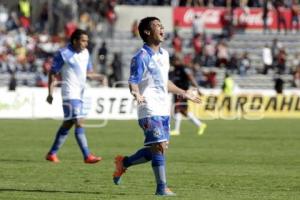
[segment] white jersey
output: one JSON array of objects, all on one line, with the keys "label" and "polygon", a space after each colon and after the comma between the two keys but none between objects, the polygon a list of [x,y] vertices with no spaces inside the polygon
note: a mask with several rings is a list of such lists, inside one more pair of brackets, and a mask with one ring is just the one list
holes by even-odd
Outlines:
[{"label": "white jersey", "polygon": [[52,67],[51,71],[55,73],[61,72],[62,82],[61,91],[63,100],[77,99],[82,100],[85,87],[87,72],[92,70],[92,66],[89,53],[87,49],[77,52],[73,49],[71,45],[68,45],[67,47],[60,49],[57,53],[54,58]]},{"label": "white jersey", "polygon": [[152,116],[170,116],[170,101],[168,93],[168,83],[169,79],[168,75],[170,66],[169,59],[169,55],[167,51],[161,48],[156,54],[150,47],[145,44],[136,54],[132,59],[130,72],[129,83],[137,84],[139,88],[141,95],[145,97],[146,103],[138,106],[138,118],[140,119]]}]

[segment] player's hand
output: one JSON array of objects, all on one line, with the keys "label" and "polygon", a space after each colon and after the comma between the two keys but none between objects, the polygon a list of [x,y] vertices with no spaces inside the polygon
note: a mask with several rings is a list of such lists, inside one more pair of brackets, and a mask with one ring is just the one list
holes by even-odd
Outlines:
[{"label": "player's hand", "polygon": [[139,105],[146,103],[145,99],[146,98],[138,93],[132,93],[134,97],[138,104]]},{"label": "player's hand", "polygon": [[200,98],[195,90],[188,90],[184,93],[183,97],[192,101],[195,103],[201,103],[201,98]]},{"label": "player's hand", "polygon": [[53,98],[53,96],[49,94],[46,99],[46,101],[50,104],[52,104]]}]

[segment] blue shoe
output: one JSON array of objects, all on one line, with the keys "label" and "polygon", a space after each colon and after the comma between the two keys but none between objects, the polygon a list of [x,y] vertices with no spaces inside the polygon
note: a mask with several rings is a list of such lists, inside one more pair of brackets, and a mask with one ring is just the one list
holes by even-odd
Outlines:
[{"label": "blue shoe", "polygon": [[166,187],[167,188],[165,188],[162,190],[157,190],[155,194],[155,195],[162,196],[176,196],[176,194],[170,190],[170,189]]}]

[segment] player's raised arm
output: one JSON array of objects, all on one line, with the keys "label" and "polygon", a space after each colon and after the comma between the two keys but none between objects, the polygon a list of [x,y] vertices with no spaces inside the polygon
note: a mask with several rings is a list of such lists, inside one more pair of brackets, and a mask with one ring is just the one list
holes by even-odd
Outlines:
[{"label": "player's raised arm", "polygon": [[175,85],[173,82],[169,81],[168,82],[168,91],[171,93],[182,96],[182,97],[190,100],[196,103],[201,103],[201,100],[198,95],[197,95],[191,90],[183,90]]}]

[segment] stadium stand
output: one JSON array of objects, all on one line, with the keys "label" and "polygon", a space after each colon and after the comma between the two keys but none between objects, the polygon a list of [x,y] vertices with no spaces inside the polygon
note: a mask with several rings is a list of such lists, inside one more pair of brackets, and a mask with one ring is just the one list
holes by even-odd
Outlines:
[{"label": "stadium stand", "polygon": [[[37,20],[36,24],[32,24],[32,28],[23,30],[18,17],[22,16],[18,11],[12,8],[8,9],[2,4],[0,11],[3,20],[7,16],[7,22],[1,23],[0,42],[1,46],[0,51],[0,86],[7,86],[12,72],[14,71],[17,79],[18,85],[32,86],[36,86],[36,80],[37,74],[42,73],[43,63],[53,55],[51,54],[63,44],[65,39],[64,31],[61,29],[62,34],[45,33],[40,27],[42,22],[47,23],[46,21]],[[272,69],[267,73],[263,75],[264,66],[262,58],[262,49],[267,43],[270,47],[276,38],[280,44],[280,48],[284,47],[286,54],[286,66],[281,74],[281,78],[287,83],[284,87],[288,88],[293,86],[293,74],[299,66],[300,44],[300,36],[291,32],[287,34],[276,34],[273,30],[273,33],[263,34],[261,30],[260,32],[237,32],[233,34],[231,38],[222,39],[218,34],[208,34],[215,49],[220,41],[225,41],[229,56],[228,61],[236,54],[238,68],[241,64],[242,55],[246,52],[251,64],[251,70],[245,74],[240,73],[238,69],[232,70],[234,80],[242,88],[273,88],[276,70]],[[152,5],[190,6],[183,3],[186,1],[103,1],[96,5],[94,1],[82,1],[78,0],[77,3],[81,5],[75,13],[73,17],[78,18],[78,26],[88,28],[93,38],[90,49],[93,53],[94,61],[97,70],[100,71],[99,60],[98,62],[97,53],[103,41],[108,48],[106,64],[108,76],[114,73],[111,65],[115,53],[120,53],[122,66],[123,79],[126,83],[129,73],[130,59],[136,51],[141,45],[141,39],[132,36],[132,31],[115,31],[111,26],[109,31],[114,31],[113,35],[102,33],[106,26],[110,26],[110,19],[107,13],[114,10],[114,6],[118,4],[139,5],[143,4]],[[219,67],[215,61],[213,66],[206,66],[203,63],[203,55],[201,55],[200,60],[196,61],[201,67],[202,72],[207,75],[211,72],[216,72],[216,83],[215,87],[221,87],[228,66]],[[182,57],[185,58],[190,55],[194,58],[194,51],[192,43],[193,34],[191,30],[189,31],[178,31],[182,41]],[[173,33],[169,32],[163,46],[173,55],[174,51],[172,44]],[[27,61],[24,63],[18,59],[18,55],[22,56],[23,47],[27,48]],[[210,1],[204,1],[203,5],[198,5],[196,1],[191,1],[194,6],[206,6],[210,4]],[[248,6],[263,6],[254,1],[248,1]],[[205,46],[206,38],[202,35],[202,50]],[[19,51],[14,47],[21,44]],[[67,28],[74,28],[71,23]],[[66,8],[69,5],[66,0]],[[66,34],[70,30],[64,30]],[[61,8],[61,12],[66,11]],[[66,18],[72,18],[72,15]]]}]

